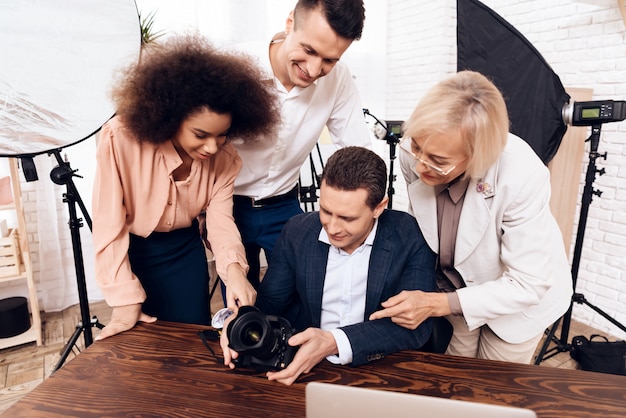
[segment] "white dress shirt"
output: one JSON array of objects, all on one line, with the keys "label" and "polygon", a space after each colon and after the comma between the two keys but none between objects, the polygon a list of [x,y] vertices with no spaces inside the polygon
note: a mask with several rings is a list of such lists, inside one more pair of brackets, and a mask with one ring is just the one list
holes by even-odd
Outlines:
[{"label": "white dress shirt", "polygon": [[358,91],[347,66],[340,62],[325,76],[306,88],[295,86],[288,92],[277,78],[273,76],[269,56],[269,43],[257,43],[237,44],[236,49],[258,58],[258,64],[265,69],[269,80],[273,82],[281,104],[282,122],[276,137],[262,139],[245,143],[234,138],[232,142],[243,161],[243,167],[235,183],[235,194],[260,199],[287,193],[297,184],[300,170],[312,150],[315,146],[324,127],[327,126],[333,143],[340,148],[348,146],[357,146],[372,147],[371,136],[366,124]]},{"label": "white dress shirt", "polygon": [[365,321],[364,320],[369,262],[373,243],[376,235],[378,221],[376,220],[370,233],[363,244],[350,254],[330,244],[326,231],[322,228],[319,236],[319,240],[330,245],[323,291],[320,324],[320,328],[331,332],[337,344],[339,356],[333,355],[326,358],[331,362],[337,364],[348,364],[352,362],[352,347],[344,331],[338,328]]}]

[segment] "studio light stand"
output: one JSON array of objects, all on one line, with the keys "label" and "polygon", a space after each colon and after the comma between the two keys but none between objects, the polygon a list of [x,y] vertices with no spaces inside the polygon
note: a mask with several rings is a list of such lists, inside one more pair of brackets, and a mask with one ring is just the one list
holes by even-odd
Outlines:
[{"label": "studio light stand", "polygon": [[50,173],[51,180],[57,185],[66,185],[66,191],[63,195],[63,202],[68,203],[69,215],[69,220],[68,224],[70,229],[78,290],[81,320],[77,325],[73,334],[64,348],[58,362],[54,368],[53,373],[61,368],[77,342],[81,334],[84,333],[85,348],[93,343],[92,327],[101,329],[105,326],[99,322],[96,316],[90,317],[82,249],[80,234],[80,229],[83,225],[81,219],[77,217],[76,204],[78,204],[91,231],[92,223],[84,204],[72,179],[74,176],[81,177],[71,168],[69,163],[61,158],[60,150],[54,150],[48,154],[54,154],[58,164]]},{"label": "studio light stand", "polygon": [[[400,140],[396,135],[393,128],[398,128],[398,132],[403,122],[398,121],[388,121],[384,123],[370,113],[368,109],[363,109],[364,116],[370,116],[386,131],[383,139],[388,143],[390,163],[389,168],[388,204],[388,208],[392,209],[393,197],[395,191],[393,184],[396,179],[394,172],[394,161],[396,158],[396,148]],[[304,212],[309,212],[309,203],[311,212],[315,210],[315,204],[318,200],[317,191],[321,186],[321,175],[318,174],[312,151],[309,155],[309,161],[311,176],[311,184],[308,186],[304,186],[300,177],[298,182],[299,196],[300,203],[304,205]],[[321,152],[319,142],[316,146],[317,154],[322,172],[324,168],[324,162]]]},{"label": "studio light stand", "polygon": [[[317,191],[321,186],[321,176],[317,171],[312,151],[309,155],[309,161],[311,177],[311,184],[307,186],[302,185],[302,180],[300,177],[298,182],[299,198],[300,202],[304,205],[304,211],[309,212],[309,203],[310,205],[310,211],[315,211],[315,204],[318,200]],[[317,156],[319,160],[322,172],[324,168],[324,163],[319,144],[318,142],[316,145]]]},{"label": "studio light stand", "polygon": [[[593,188],[596,174],[603,175],[605,172],[604,168],[596,170],[596,160],[599,156],[606,160],[607,153],[601,154],[597,152],[602,124],[592,124],[591,129],[591,135],[586,141],[590,142],[589,160],[582,197],[580,215],[575,244],[572,265],[573,294],[568,311],[552,325],[548,332],[546,339],[540,350],[535,361],[535,365],[539,365],[543,361],[560,353],[571,351],[572,346],[568,341],[568,337],[574,303],[585,304],[622,330],[626,332],[626,327],[614,319],[604,311],[588,301],[583,294],[576,292],[576,286],[589,207],[594,195],[601,196],[602,192]],[[563,320],[560,339],[555,337],[556,330],[561,322]],[[548,350],[547,348],[551,342],[556,343],[554,347]]]},{"label": "studio light stand", "polygon": [[395,193],[395,189],[393,185],[397,175],[394,174],[394,162],[396,158],[396,148],[400,141],[400,140],[393,131],[391,127],[391,121],[384,123],[377,118],[377,117],[370,113],[368,109],[363,109],[364,116],[370,116],[385,130],[385,134],[383,140],[385,140],[389,146],[389,157],[390,161],[389,170],[388,201],[388,208],[391,209],[393,202],[393,196]]}]

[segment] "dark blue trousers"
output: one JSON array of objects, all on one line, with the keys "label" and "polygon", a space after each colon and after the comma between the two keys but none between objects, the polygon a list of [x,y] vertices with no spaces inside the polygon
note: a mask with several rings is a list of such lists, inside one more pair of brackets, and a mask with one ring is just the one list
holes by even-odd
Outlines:
[{"label": "dark blue trousers", "polygon": [[[276,203],[259,207],[253,207],[251,199],[233,199],[233,213],[235,221],[241,235],[249,268],[247,278],[256,290],[260,282],[260,250],[263,249],[268,263],[270,263],[274,245],[280,234],[285,223],[292,217],[303,212],[297,197]],[[222,280],[220,283],[224,305],[226,306],[226,288]]]},{"label": "dark blue trousers", "polygon": [[156,316],[159,320],[206,325],[210,324],[209,291],[209,275],[205,249],[200,235],[197,221],[194,221],[191,227],[167,232],[153,232],[149,237],[145,238],[130,234],[129,258],[133,273],[138,277],[148,297],[143,305],[143,312],[149,315]]},{"label": "dark blue trousers", "polygon": [[248,274],[248,279],[255,288],[259,286],[260,266],[260,249],[264,250],[267,261],[270,263],[273,250],[276,241],[281,232],[284,225],[292,216],[303,213],[297,198],[261,207],[253,207],[251,203],[234,201],[234,218],[241,234],[246,253],[247,260],[250,267]]},{"label": "dark blue trousers", "polygon": [[[247,278],[256,289],[260,283],[260,249],[264,250],[267,261],[270,263],[274,245],[285,223],[293,216],[303,212],[296,197],[277,203],[255,208],[250,200],[234,199],[234,218],[241,235],[249,268]],[[221,287],[224,304],[226,305],[226,290],[222,281]]]}]

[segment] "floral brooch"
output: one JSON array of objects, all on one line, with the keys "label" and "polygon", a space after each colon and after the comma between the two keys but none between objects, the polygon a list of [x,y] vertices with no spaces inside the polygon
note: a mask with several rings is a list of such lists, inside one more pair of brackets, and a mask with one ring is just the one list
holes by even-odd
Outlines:
[{"label": "floral brooch", "polygon": [[487,183],[482,181],[482,179],[480,179],[476,186],[476,190],[478,193],[482,193],[485,197],[491,197],[495,194],[491,185]]}]

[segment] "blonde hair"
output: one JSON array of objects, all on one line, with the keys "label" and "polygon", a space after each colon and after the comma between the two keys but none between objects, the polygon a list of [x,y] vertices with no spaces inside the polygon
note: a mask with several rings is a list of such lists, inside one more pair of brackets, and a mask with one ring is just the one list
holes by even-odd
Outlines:
[{"label": "blonde hair", "polygon": [[481,73],[470,71],[461,71],[437,84],[426,93],[403,126],[403,135],[407,137],[429,139],[433,136],[459,131],[464,144],[468,160],[465,176],[480,177],[498,159],[506,144],[509,127],[509,121],[505,101],[497,87]]}]

